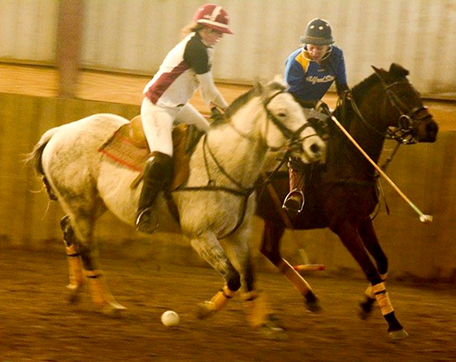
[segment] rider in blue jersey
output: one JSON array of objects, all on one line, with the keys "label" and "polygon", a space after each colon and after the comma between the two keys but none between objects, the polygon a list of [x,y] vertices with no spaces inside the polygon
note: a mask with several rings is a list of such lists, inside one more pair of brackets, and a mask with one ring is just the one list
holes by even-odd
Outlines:
[{"label": "rider in blue jersey", "polygon": [[[287,58],[285,72],[285,80],[289,86],[289,91],[304,108],[315,108],[318,112],[328,107],[320,101],[334,82],[339,96],[349,89],[347,84],[345,63],[342,49],[332,45],[334,41],[330,24],[325,20],[317,18],[307,24],[305,35],[299,39],[304,45],[295,51]],[[303,174],[294,167],[295,163],[289,162],[290,191],[285,199],[283,207],[293,212],[300,212],[304,205],[304,196],[303,192],[304,182]]]}]

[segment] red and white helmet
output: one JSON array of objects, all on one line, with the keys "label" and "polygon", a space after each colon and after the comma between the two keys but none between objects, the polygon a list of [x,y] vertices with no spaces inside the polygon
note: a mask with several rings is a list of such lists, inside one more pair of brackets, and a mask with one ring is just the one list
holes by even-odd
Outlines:
[{"label": "red and white helmet", "polygon": [[229,34],[233,34],[232,30],[228,27],[229,21],[229,16],[227,12],[220,6],[215,4],[205,4],[200,7],[195,13],[193,20],[198,23],[223,33]]}]

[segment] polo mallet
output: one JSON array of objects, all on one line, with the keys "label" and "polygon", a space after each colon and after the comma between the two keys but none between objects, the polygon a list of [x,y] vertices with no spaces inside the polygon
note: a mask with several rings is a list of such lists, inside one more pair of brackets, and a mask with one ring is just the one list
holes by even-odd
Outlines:
[{"label": "polo mallet", "polygon": [[337,118],[328,111],[328,116],[329,114],[332,120],[341,130],[345,135],[355,146],[372,165],[377,171],[393,188],[402,198],[419,216],[419,220],[423,223],[430,224],[433,220],[433,216],[424,214],[414,203],[413,204],[410,200],[396,185],[385,173],[370,157],[362,148],[345,128],[337,119]]},{"label": "polo mallet", "polygon": [[[293,240],[299,247],[298,239],[291,221],[288,215],[282,207],[282,204],[274,188],[270,183],[266,183],[266,186],[271,197],[280,215],[282,220],[287,228],[291,231]],[[324,270],[325,266],[322,264],[309,264],[309,260],[308,256],[306,252],[303,248],[299,248],[299,252],[305,264],[301,265],[293,266],[296,271],[315,271]],[[260,173],[265,181],[267,177],[264,172]]]}]

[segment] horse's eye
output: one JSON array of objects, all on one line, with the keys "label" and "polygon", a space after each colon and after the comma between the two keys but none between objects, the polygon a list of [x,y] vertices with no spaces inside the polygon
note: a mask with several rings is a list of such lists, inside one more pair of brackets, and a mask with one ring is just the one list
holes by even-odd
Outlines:
[{"label": "horse's eye", "polygon": [[281,118],[284,118],[288,115],[286,113],[282,112],[278,113],[277,116]]}]

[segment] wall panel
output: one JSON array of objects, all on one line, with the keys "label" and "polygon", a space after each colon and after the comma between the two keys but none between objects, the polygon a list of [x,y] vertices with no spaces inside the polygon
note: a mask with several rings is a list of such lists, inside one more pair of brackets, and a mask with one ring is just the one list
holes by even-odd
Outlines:
[{"label": "wall panel", "polygon": [[[382,182],[391,215],[387,215],[382,200],[380,212],[374,222],[381,243],[389,258],[392,277],[417,277],[431,279],[451,280],[456,274],[456,252],[454,220],[456,216],[456,156],[454,152],[456,132],[440,132],[438,141],[434,144],[420,144],[409,146],[402,146],[388,170],[388,174],[400,188],[423,212],[434,216],[434,223],[427,225],[420,223],[416,214],[395,192],[389,185]],[[63,214],[58,204],[49,201],[40,180],[29,167],[25,167],[21,161],[24,154],[28,153],[47,129],[82,118],[88,115],[103,112],[118,114],[130,119],[140,111],[138,106],[70,99],[47,98],[0,93],[0,155],[0,247],[16,246],[40,249],[61,248],[61,234],[59,222]],[[188,241],[179,236],[158,233],[151,238],[134,231],[133,227],[125,225],[108,213],[97,224],[96,237],[103,249],[125,250],[125,254],[144,257],[154,255],[161,258],[172,258],[175,263],[189,260],[204,264],[191,249]],[[351,270],[361,276],[359,268],[335,235],[328,230],[298,232],[299,242],[293,241],[291,233],[287,232],[282,244],[284,256],[294,262],[300,263],[298,248],[306,248],[311,263],[324,263],[329,271]],[[255,223],[255,252],[258,256],[258,245],[262,231],[262,222],[258,219]],[[393,144],[388,140],[382,157],[386,158],[391,152]],[[264,258],[258,258],[264,264]]]},{"label": "wall panel", "polygon": [[16,60],[46,63],[55,63],[59,0],[0,0],[0,59]]}]

